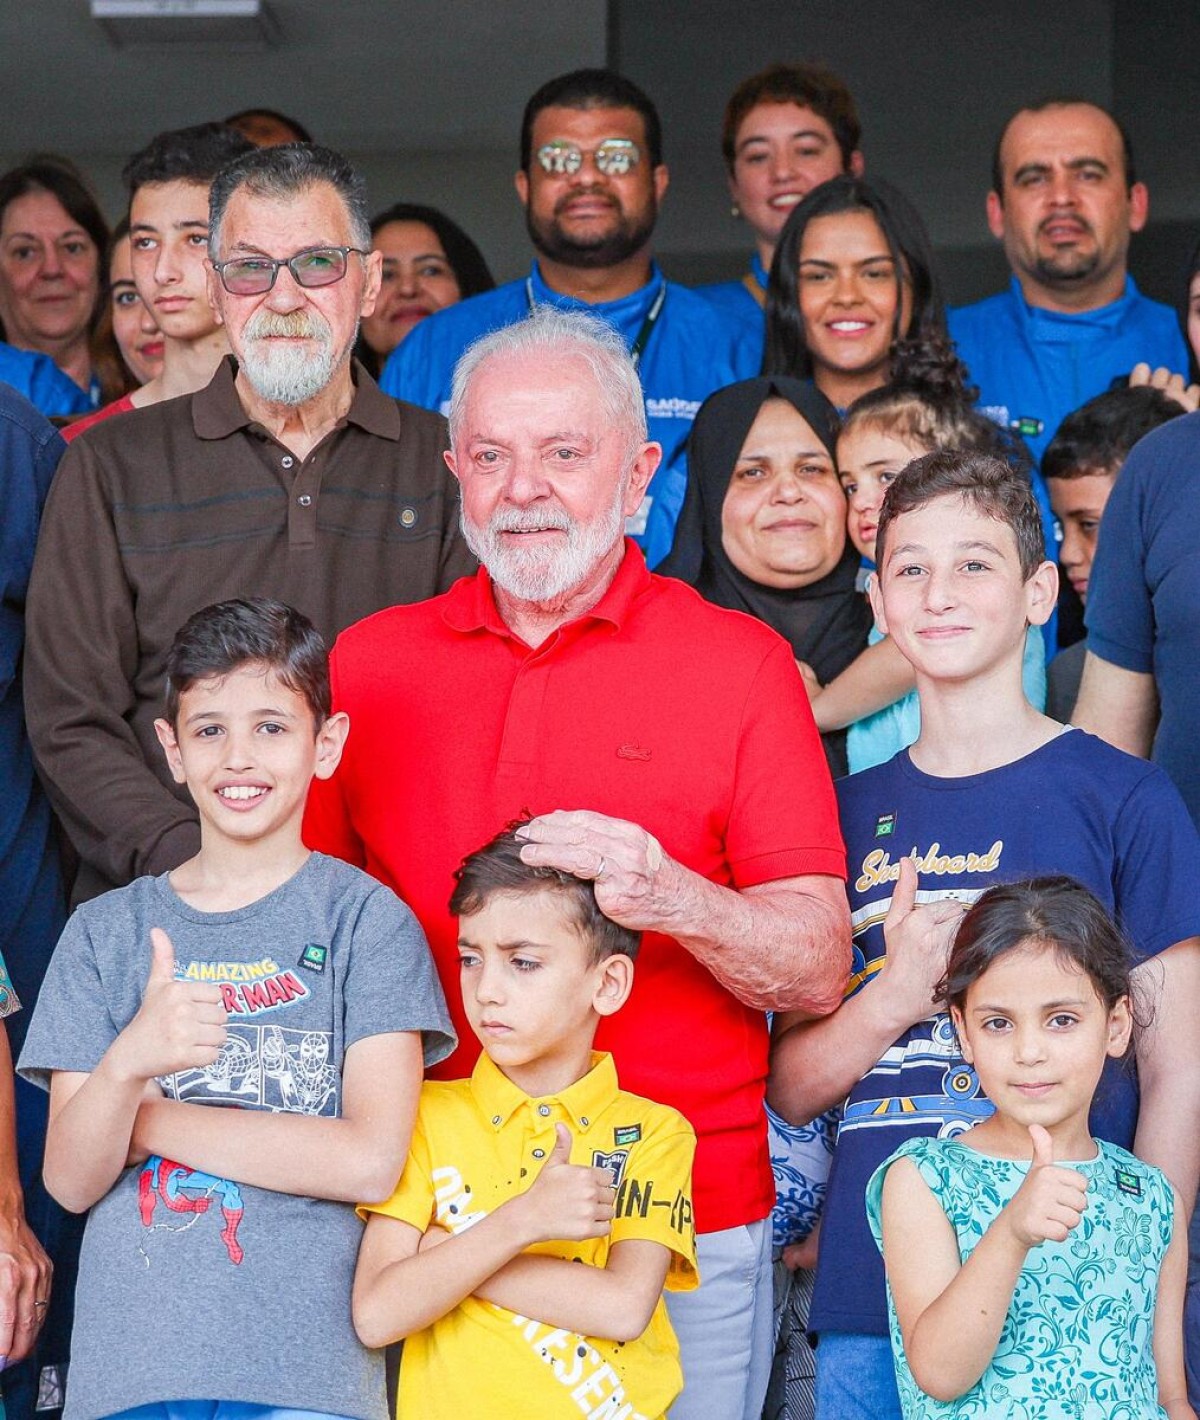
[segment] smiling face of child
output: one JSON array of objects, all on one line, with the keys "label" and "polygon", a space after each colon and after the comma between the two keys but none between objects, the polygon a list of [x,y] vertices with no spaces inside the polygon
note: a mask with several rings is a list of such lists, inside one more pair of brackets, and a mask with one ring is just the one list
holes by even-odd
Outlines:
[{"label": "smiling face of child", "polygon": [[1106,1058],[1123,1054],[1129,1043],[1131,1020],[1127,996],[1107,1008],[1090,977],[1051,943],[1031,940],[997,957],[968,989],[963,1009],[951,1008],[964,1058],[975,1067],[985,1092],[997,1107],[997,1119],[988,1132],[1028,1145],[1028,1125],[1039,1124],[1070,1146],[1086,1144],[1088,1113]]}]

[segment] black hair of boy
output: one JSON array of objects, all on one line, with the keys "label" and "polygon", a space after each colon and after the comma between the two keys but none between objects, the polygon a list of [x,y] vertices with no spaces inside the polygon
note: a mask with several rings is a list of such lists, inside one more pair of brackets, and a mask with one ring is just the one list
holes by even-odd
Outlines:
[{"label": "black hair of boy", "polygon": [[936,997],[941,1004],[964,1011],[968,989],[1000,956],[1036,943],[1052,946],[1062,964],[1086,974],[1108,1011],[1123,997],[1133,996],[1131,948],[1101,902],[1079,881],[1067,875],[1048,875],[988,888],[972,905],[960,923]]},{"label": "black hair of boy", "polygon": [[1064,418],[1043,456],[1042,470],[1044,478],[1073,479],[1096,475],[1115,475],[1136,443],[1149,432],[1185,412],[1183,406],[1160,390],[1151,386],[1125,386],[1100,393]]},{"label": "black hair of boy", "polygon": [[860,147],[861,127],[853,97],[845,82],[833,71],[820,64],[799,62],[774,64],[742,81],[733,92],[726,106],[722,127],[722,151],[728,170],[733,171],[738,130],[749,113],[760,104],[791,103],[802,109],[808,109],[828,123],[839,148],[844,171],[849,171],[854,154]]},{"label": "black hair of boy", "polygon": [[521,859],[521,849],[527,841],[516,836],[524,821],[510,824],[479,849],[466,856],[455,873],[456,885],[449,901],[449,911],[457,918],[480,912],[496,896],[514,897],[550,893],[561,900],[565,915],[588,948],[590,964],[596,965],[611,955],[622,954],[635,959],[642,934],[621,925],[604,915],[597,905],[593,882],[555,868],[528,864]]},{"label": "black hair of boy", "polygon": [[238,598],[205,607],[191,616],[176,635],[166,661],[165,706],[167,722],[176,727],[182,694],[198,681],[225,676],[249,664],[258,664],[275,673],[279,681],[306,701],[318,729],[329,717],[332,708],[326,643],[306,616],[287,604],[268,598]]},{"label": "black hair of boy", "polygon": [[131,199],[142,186],[178,182],[209,186],[222,167],[254,148],[253,144],[236,130],[221,122],[208,123],[162,132],[128,160],[121,174]]},{"label": "black hair of boy", "polygon": [[876,538],[876,562],[882,567],[888,530],[896,517],[919,510],[941,496],[960,495],[973,510],[1009,526],[1015,538],[1023,579],[1027,580],[1047,558],[1040,515],[1028,478],[994,455],[940,449],[911,461],[887,489],[881,509]]}]

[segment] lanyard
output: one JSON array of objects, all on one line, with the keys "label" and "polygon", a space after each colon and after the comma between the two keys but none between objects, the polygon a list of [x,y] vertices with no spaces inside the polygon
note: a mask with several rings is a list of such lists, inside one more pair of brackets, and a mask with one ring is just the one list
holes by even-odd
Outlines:
[{"label": "lanyard", "polygon": [[[642,354],[646,347],[664,304],[668,285],[664,279],[652,304],[630,349],[630,356],[635,369],[639,367]],[[529,313],[533,312],[536,305],[531,277],[526,277],[525,286]]]}]

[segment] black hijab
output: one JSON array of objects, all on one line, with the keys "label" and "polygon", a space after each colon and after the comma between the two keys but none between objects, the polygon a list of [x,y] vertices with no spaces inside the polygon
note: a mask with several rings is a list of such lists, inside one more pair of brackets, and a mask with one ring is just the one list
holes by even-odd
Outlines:
[{"label": "black hijab", "polygon": [[713,604],[748,613],[775,629],[790,643],[797,658],[811,665],[822,685],[844,670],[866,645],[871,619],[866,599],[854,589],[859,557],[848,537],[843,555],[832,571],[810,585],[795,589],[779,589],[756,583],[733,565],[722,545],[722,509],[734,469],[752,425],[766,400],[777,397],[792,405],[813,430],[832,458],[835,454],[836,412],[827,399],[809,382],[782,376],[767,376],[740,382],[714,392],[698,411],[689,440],[687,491],[669,556],[654,570],[690,583]]}]

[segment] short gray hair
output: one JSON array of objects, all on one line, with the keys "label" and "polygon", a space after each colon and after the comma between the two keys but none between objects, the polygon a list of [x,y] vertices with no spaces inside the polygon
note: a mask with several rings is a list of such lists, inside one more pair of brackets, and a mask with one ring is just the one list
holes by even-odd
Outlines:
[{"label": "short gray hair", "polygon": [[369,252],[372,244],[365,181],[347,159],[333,150],[315,144],[296,143],[266,148],[255,148],[224,166],[213,181],[209,198],[209,257],[217,260],[220,252],[220,229],[227,205],[234,193],[244,188],[253,196],[268,199],[290,199],[320,184],[328,184],[336,190],[347,208],[353,244]]},{"label": "short gray hair", "polygon": [[493,358],[534,354],[552,354],[566,358],[576,356],[585,362],[600,392],[611,425],[626,432],[630,461],[648,436],[644,394],[623,336],[603,318],[581,311],[564,311],[548,305],[536,306],[529,316],[480,338],[468,347],[455,366],[448,416],[452,446],[461,428],[471,381],[482,365]]}]

